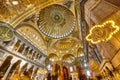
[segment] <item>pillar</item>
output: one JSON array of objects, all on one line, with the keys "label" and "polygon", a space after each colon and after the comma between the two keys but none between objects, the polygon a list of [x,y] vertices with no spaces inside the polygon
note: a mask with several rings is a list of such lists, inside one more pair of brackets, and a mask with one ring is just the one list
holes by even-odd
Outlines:
[{"label": "pillar", "polygon": [[35,61],[37,61],[37,58],[38,54],[36,52],[35,57]]},{"label": "pillar", "polygon": [[28,53],[27,52],[26,56],[29,57],[28,55],[30,54],[31,48],[29,48]]},{"label": "pillar", "polygon": [[31,73],[31,78],[32,80],[35,76],[34,75],[35,68],[34,67],[32,74]]},{"label": "pillar", "polygon": [[32,52],[31,59],[33,59],[33,56],[35,52],[34,49]]},{"label": "pillar", "polygon": [[23,51],[22,50],[22,54],[23,56],[27,47],[25,44]]},{"label": "pillar", "polygon": [[15,38],[11,47],[13,49],[15,45],[18,41],[18,40],[19,39]]},{"label": "pillar", "polygon": [[20,44],[17,49],[17,51],[16,49],[17,53],[23,43],[20,43]]},{"label": "pillar", "polygon": [[29,52],[29,47],[26,47],[24,54],[26,57]]},{"label": "pillar", "polygon": [[36,52],[35,50],[32,56],[33,61],[34,59],[34,57],[36,53]]},{"label": "pillar", "polygon": [[19,71],[21,75],[22,68],[26,63],[23,59],[21,63],[20,62],[20,66]]}]

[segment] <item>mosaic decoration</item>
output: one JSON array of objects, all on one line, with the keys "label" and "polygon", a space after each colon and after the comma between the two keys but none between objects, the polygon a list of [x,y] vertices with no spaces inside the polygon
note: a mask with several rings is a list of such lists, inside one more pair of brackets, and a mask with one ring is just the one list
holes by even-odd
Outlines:
[{"label": "mosaic decoration", "polygon": [[10,25],[8,24],[2,23],[4,22],[0,22],[0,41],[8,41],[12,39],[13,39],[14,35],[13,31],[10,29]]},{"label": "mosaic decoration", "polygon": [[66,63],[70,64],[74,62],[75,58],[74,55],[70,54],[67,54],[63,56],[62,59],[63,62]]},{"label": "mosaic decoration", "polygon": [[50,62],[55,62],[59,60],[58,56],[54,53],[50,53],[48,56]]},{"label": "mosaic decoration", "polygon": [[65,50],[70,49],[73,47],[75,46],[73,45],[75,45],[77,41],[75,39],[67,38],[63,38],[65,39],[61,39],[55,42],[54,44],[54,48],[61,50]]},{"label": "mosaic decoration", "polygon": [[86,36],[86,40],[92,42],[90,43],[96,44],[103,41],[104,42],[105,41],[109,41],[107,40],[111,39],[112,36],[114,36],[112,35],[119,31],[119,26],[115,25],[115,22],[112,20],[108,20],[110,21],[107,21],[100,25],[96,25],[91,28],[90,33]]},{"label": "mosaic decoration", "polygon": [[81,57],[80,56],[82,53],[82,48],[80,48],[82,47],[78,48],[77,53],[77,57]]},{"label": "mosaic decoration", "polygon": [[51,64],[50,63],[50,61],[48,57],[45,59],[45,65]]},{"label": "mosaic decoration", "polygon": [[37,21],[38,25],[39,28],[42,33],[50,37],[55,38],[62,38],[67,36],[74,30],[75,24],[75,18],[73,13],[67,8],[61,5],[55,4],[50,6],[49,6],[41,10],[39,14],[39,20]]},{"label": "mosaic decoration", "polygon": [[39,74],[44,75],[48,73],[47,69],[43,68],[40,68],[38,71]]}]

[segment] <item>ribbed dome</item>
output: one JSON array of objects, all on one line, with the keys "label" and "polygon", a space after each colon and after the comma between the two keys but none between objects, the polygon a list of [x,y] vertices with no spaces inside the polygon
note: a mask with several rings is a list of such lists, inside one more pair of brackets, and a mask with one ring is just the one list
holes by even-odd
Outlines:
[{"label": "ribbed dome", "polygon": [[39,14],[40,14],[39,17],[38,24],[40,31],[42,31],[44,34],[53,38],[61,38],[69,35],[73,30],[75,26],[75,19],[73,13],[67,8],[61,5],[55,4],[50,6],[49,6],[41,10]]}]

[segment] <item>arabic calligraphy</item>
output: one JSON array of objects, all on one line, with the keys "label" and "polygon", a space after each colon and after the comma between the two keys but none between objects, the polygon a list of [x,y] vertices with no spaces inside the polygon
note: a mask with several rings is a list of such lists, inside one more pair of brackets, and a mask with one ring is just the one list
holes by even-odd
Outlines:
[{"label": "arabic calligraphy", "polygon": [[0,26],[0,41],[8,41],[12,39],[14,35],[12,29],[11,31],[8,27],[4,26]]}]

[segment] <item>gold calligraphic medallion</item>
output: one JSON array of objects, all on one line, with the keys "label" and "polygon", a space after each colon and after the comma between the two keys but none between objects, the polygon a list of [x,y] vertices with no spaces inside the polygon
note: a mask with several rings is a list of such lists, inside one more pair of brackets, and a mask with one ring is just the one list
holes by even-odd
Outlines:
[{"label": "gold calligraphic medallion", "polygon": [[10,29],[10,25],[2,22],[0,22],[0,41],[8,41],[12,39],[13,39],[14,35],[13,31]]}]

